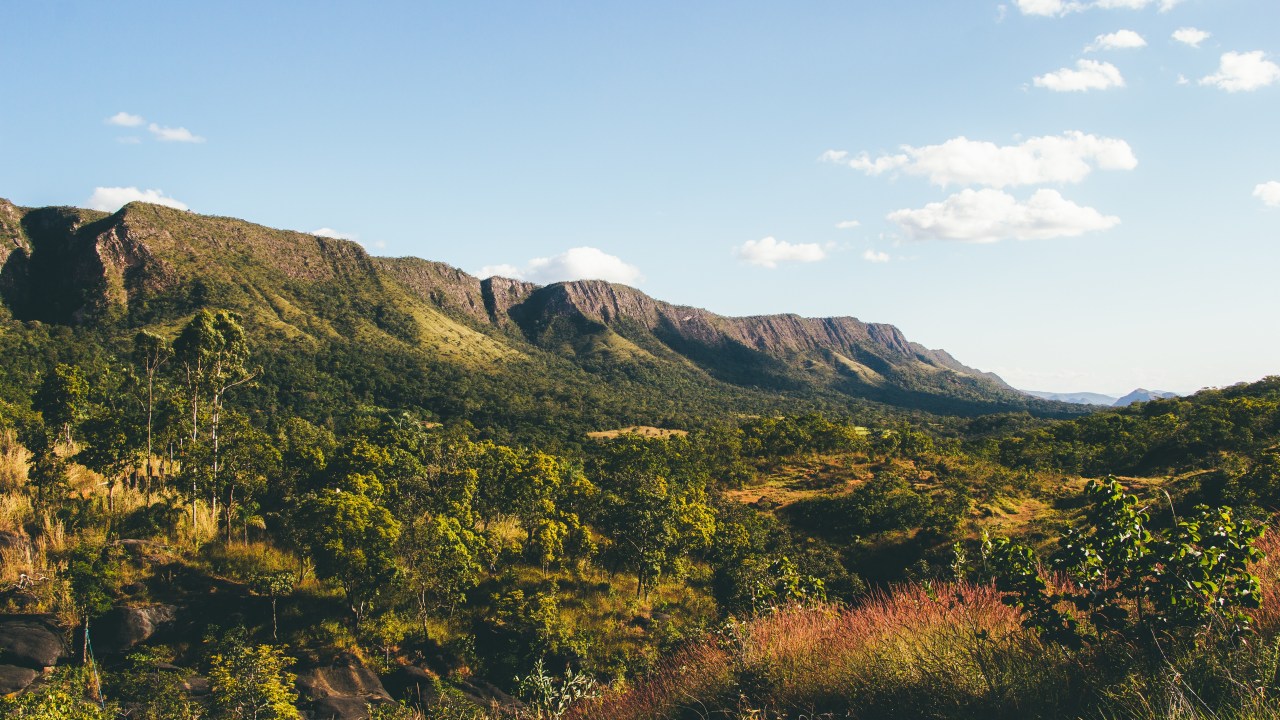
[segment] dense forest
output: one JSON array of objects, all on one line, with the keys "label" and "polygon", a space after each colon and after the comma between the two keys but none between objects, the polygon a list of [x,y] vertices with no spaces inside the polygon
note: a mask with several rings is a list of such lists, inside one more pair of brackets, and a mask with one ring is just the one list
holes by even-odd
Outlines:
[{"label": "dense forest", "polygon": [[[1258,717],[1279,713],[1280,618],[1268,523],[1280,500],[1280,378],[1098,412],[1016,397],[1006,386],[879,327],[782,317],[755,326],[706,315],[698,335],[677,333],[661,305],[603,285],[559,291],[608,294],[609,321],[555,306],[573,299],[514,287],[533,300],[501,315],[494,285],[447,293],[437,266],[402,264],[391,270],[336,240],[307,259],[304,237],[135,204],[117,214],[0,208],[9,249],[0,286],[0,715],[17,718],[795,718]],[[210,248],[240,254],[236,263],[209,260]],[[270,274],[294,262],[294,276]]]}]

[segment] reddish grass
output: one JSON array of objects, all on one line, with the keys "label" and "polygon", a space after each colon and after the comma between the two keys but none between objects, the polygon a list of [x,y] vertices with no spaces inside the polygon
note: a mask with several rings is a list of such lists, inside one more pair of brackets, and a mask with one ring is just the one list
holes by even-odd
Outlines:
[{"label": "reddish grass", "polygon": [[[874,595],[857,607],[844,609],[828,606],[787,608],[729,628],[721,636],[692,647],[635,687],[578,709],[575,718],[655,719],[660,718],[695,718],[762,713],[759,717],[796,717],[808,713],[866,711],[892,706],[901,709],[982,705],[1008,702],[1004,686],[1010,679],[1042,671],[1045,648],[1020,627],[1016,611],[1000,602],[999,594],[991,587],[963,583],[938,586],[933,593],[918,585],[905,585]],[[1011,664],[1010,657],[1029,661]]]}]

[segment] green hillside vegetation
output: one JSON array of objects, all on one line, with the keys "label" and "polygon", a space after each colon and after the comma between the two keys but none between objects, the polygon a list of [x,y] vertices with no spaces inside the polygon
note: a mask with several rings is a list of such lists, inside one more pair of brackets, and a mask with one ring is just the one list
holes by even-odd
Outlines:
[{"label": "green hillside vegetation", "polygon": [[1076,417],[1081,409],[1017,398],[1000,382],[904,339],[892,328],[845,319],[729,318],[658,302],[632,289],[593,281],[541,287],[500,279],[481,281],[436,262],[369,257],[358,245],[135,203],[112,215],[60,208],[27,210],[0,204],[0,640],[0,716],[22,718],[340,718],[1263,717],[1277,713],[1278,578],[1265,525],[1277,507],[1278,379]]}]

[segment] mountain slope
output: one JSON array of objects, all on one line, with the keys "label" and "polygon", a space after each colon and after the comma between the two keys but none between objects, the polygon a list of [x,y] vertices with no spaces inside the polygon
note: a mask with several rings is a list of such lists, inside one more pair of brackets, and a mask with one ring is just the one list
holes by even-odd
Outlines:
[{"label": "mountain slope", "polygon": [[864,323],[850,317],[813,319],[787,315],[733,318],[658,301],[633,288],[594,280],[539,286],[499,277],[480,280],[447,265],[414,258],[372,258],[356,243],[267,228],[236,219],[206,216],[135,202],[112,214],[69,208],[25,209],[0,200],[0,289],[4,310],[15,320],[102,330],[121,338],[146,325],[171,334],[202,306],[239,311],[274,373],[289,375],[289,386],[270,388],[276,401],[299,405],[318,395],[332,403],[357,401],[390,407],[425,407],[444,416],[520,426],[567,414],[583,425],[679,422],[736,412],[773,412],[806,409],[876,411],[870,400],[904,409],[964,414],[1020,409],[1053,414],[1071,411],[1018,394],[995,376],[966,367],[946,353],[909,342],[894,326]]}]

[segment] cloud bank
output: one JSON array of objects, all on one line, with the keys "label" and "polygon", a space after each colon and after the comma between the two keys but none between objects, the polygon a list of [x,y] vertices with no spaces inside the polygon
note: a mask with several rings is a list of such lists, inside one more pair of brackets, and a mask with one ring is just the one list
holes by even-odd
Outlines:
[{"label": "cloud bank", "polygon": [[1135,31],[1124,29],[1116,32],[1097,36],[1093,42],[1085,48],[1085,52],[1093,52],[1105,50],[1134,49],[1145,47],[1147,43],[1143,37]]},{"label": "cloud bank", "polygon": [[843,164],[872,176],[894,171],[928,178],[931,183],[945,187],[951,185],[967,186],[978,185],[998,188],[1051,183],[1079,183],[1094,170],[1131,170],[1137,166],[1137,160],[1130,146],[1122,140],[1071,131],[1059,136],[1044,136],[1031,138],[1017,145],[999,146],[990,142],[970,140],[962,136],[940,144],[921,147],[903,146],[900,154],[883,156],[873,159],[864,153],[852,158],[846,151],[828,151],[820,158],[825,161]]},{"label": "cloud bank", "polygon": [[165,196],[162,190],[158,189],[141,190],[136,187],[96,187],[86,202],[86,206],[92,209],[109,212],[114,212],[127,203],[137,201],[160,205],[182,210],[189,209],[186,204],[171,197]]},{"label": "cloud bank", "polygon": [[1280,182],[1276,181],[1270,181],[1256,186],[1253,192],[1253,196],[1259,199],[1268,207],[1280,207]]},{"label": "cloud bank", "polygon": [[1091,90],[1101,90],[1125,86],[1125,82],[1118,68],[1110,63],[1085,59],[1077,60],[1075,69],[1063,68],[1040,76],[1036,76],[1033,80],[1035,86],[1058,92],[1081,92]]},{"label": "cloud bank", "polygon": [[1260,51],[1242,53],[1226,52],[1220,56],[1219,72],[1200,79],[1200,85],[1211,85],[1229,92],[1253,91],[1271,85],[1280,79],[1280,65],[1266,59],[1264,52]]},{"label": "cloud bank", "polygon": [[1025,204],[1003,191],[992,189],[966,189],[940,202],[931,203],[920,209],[904,209],[889,213],[887,219],[898,224],[912,240],[948,240],[977,243],[991,243],[1006,239],[1030,240],[1078,236],[1087,232],[1107,229],[1119,224],[1119,218],[1103,215],[1095,209],[1078,205],[1063,198],[1056,190],[1038,189]]},{"label": "cloud bank", "polygon": [[596,279],[630,285],[636,285],[644,279],[639,269],[616,256],[610,255],[594,247],[576,247],[553,257],[532,259],[522,267],[509,264],[490,265],[482,268],[478,273],[479,277],[504,276],[544,285],[556,282],[591,279]]},{"label": "cloud bank", "polygon": [[769,236],[758,240],[748,240],[734,250],[735,256],[749,264],[771,269],[775,268],[781,263],[808,263],[821,261],[828,256],[822,246],[814,243],[806,243],[794,244]]}]

